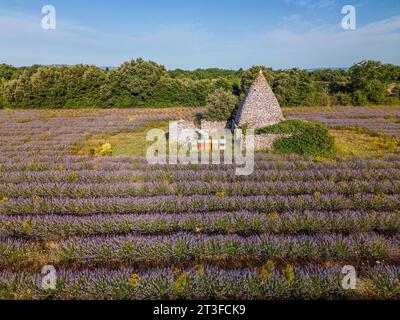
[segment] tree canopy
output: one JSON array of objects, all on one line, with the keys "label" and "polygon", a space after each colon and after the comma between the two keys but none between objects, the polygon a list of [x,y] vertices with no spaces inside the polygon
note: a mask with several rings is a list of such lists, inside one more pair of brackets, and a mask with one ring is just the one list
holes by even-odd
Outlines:
[{"label": "tree canopy", "polygon": [[28,67],[15,67],[4,64],[0,64],[0,107],[17,108],[47,108],[104,107],[187,106],[204,106],[208,95],[220,89],[235,95],[240,101],[261,69],[276,95],[281,106],[314,106],[382,104],[395,105],[400,104],[399,90],[400,82],[400,67],[375,61],[363,61],[354,65],[348,70],[334,70],[328,69],[311,71],[298,69],[276,70],[262,66],[254,66],[246,70],[229,70],[214,68],[189,71],[178,69],[169,71],[162,65],[139,58],[125,62],[118,68],[104,69],[91,65],[55,66],[45,66],[35,65]]}]

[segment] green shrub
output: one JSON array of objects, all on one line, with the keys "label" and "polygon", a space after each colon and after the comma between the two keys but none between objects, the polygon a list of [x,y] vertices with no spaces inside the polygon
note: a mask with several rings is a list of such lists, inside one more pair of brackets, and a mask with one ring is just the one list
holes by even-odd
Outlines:
[{"label": "green shrub", "polygon": [[146,105],[155,106],[181,105],[186,106],[204,106],[206,103],[206,99],[213,89],[211,80],[205,80],[179,79],[173,79],[165,77],[159,81],[157,88],[151,98],[146,101]]},{"label": "green shrub", "polygon": [[352,105],[352,100],[351,96],[345,93],[338,93],[337,95],[336,93],[337,104],[341,106],[348,106]]},{"label": "green shrub", "polygon": [[232,117],[236,107],[238,100],[236,96],[231,93],[226,91],[222,89],[217,89],[214,93],[210,94],[207,98],[206,107],[207,108],[206,113],[206,119],[212,121],[226,121]]},{"label": "green shrub", "polygon": [[287,134],[291,136],[280,138],[274,142],[274,151],[281,153],[293,153],[310,156],[326,156],[334,154],[334,138],[329,135],[329,130],[326,125],[316,122],[312,122],[296,119],[288,120],[275,125],[270,126],[257,130],[257,134],[273,133],[278,134]]},{"label": "green shrub", "polygon": [[385,86],[381,81],[374,79],[369,82],[365,88],[365,90],[367,97],[369,101],[375,104],[379,104],[384,103],[385,98],[385,94],[387,90]]},{"label": "green shrub", "polygon": [[356,90],[352,95],[352,101],[353,105],[360,106],[366,105],[368,104],[368,100],[364,93],[359,90]]}]

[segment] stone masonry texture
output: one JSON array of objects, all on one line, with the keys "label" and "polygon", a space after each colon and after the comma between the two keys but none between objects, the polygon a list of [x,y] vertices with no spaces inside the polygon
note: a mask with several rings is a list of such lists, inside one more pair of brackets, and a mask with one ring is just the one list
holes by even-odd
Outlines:
[{"label": "stone masonry texture", "polygon": [[240,127],[246,127],[254,129],[262,128],[271,125],[278,123],[284,120],[283,114],[278,101],[275,96],[271,88],[260,70],[260,73],[250,88],[242,102],[236,114],[235,123]]}]

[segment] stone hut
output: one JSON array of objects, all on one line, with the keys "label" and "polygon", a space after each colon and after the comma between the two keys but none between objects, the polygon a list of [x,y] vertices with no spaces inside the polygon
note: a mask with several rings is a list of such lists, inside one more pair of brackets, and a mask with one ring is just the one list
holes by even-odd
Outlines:
[{"label": "stone hut", "polygon": [[[246,127],[250,129],[257,129],[266,127],[280,122],[284,120],[283,114],[278,101],[275,96],[271,88],[265,78],[261,69],[259,74],[247,93],[240,106],[233,121],[225,122],[218,122],[202,120],[199,130],[195,130],[193,124],[187,125],[186,121],[181,121],[178,126],[182,129],[194,128],[193,134],[189,134],[189,138],[182,133],[178,134],[180,143],[190,140],[196,140],[196,134],[199,139],[200,132],[206,132],[212,130],[218,129],[218,130],[227,128],[233,131],[237,128],[241,128]],[[284,136],[279,134],[260,134],[254,136],[254,148],[256,151],[269,149],[273,147],[274,141]],[[242,146],[246,145],[243,139]]]},{"label": "stone hut", "polygon": [[256,78],[242,102],[236,114],[235,121],[236,126],[241,127],[245,126],[252,129],[257,129],[278,123],[284,120],[283,114],[278,101],[263,74],[261,69],[257,78]]}]

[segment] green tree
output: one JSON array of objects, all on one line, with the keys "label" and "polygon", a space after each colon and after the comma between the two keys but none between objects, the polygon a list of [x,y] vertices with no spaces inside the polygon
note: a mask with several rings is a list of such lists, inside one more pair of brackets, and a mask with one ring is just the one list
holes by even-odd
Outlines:
[{"label": "green tree", "polygon": [[292,77],[286,72],[279,72],[274,81],[273,86],[273,90],[281,106],[287,106],[291,105],[292,100],[297,94],[297,83],[296,78]]},{"label": "green tree", "polygon": [[271,68],[267,68],[264,66],[254,66],[249,69],[243,72],[241,76],[240,85],[240,89],[239,93],[241,98],[245,97],[244,96],[248,91],[250,87],[259,74],[260,70],[262,70],[264,76],[269,84],[272,85],[274,78],[274,74],[272,69]]},{"label": "green tree", "polygon": [[307,71],[296,69],[289,69],[291,70],[283,71],[279,72],[275,78],[272,85],[274,93],[277,95],[278,100],[282,106],[304,106],[318,104],[315,100],[316,89],[313,83],[311,82],[309,74]]},{"label": "green tree", "polygon": [[119,103],[123,107],[139,105],[143,105],[147,99],[151,98],[154,93],[161,78],[168,76],[165,68],[157,63],[139,58],[138,59],[123,63],[112,75],[113,94],[118,95],[117,107]]},{"label": "green tree", "polygon": [[383,74],[382,71],[382,63],[375,61],[363,61],[357,64],[356,64],[350,68],[349,72],[352,85],[354,91],[357,90],[362,90],[365,88],[369,81],[373,80],[377,80],[382,81]]},{"label": "green tree", "polygon": [[16,108],[20,108],[39,107],[31,103],[31,99],[33,99],[33,94],[31,90],[31,85],[29,73],[25,70],[18,78],[5,82],[4,87],[4,92],[3,94],[8,104],[12,107]]},{"label": "green tree", "polygon": [[5,64],[0,64],[0,79],[9,80],[11,79],[16,71],[16,67],[15,69],[13,66]]},{"label": "green tree", "polygon": [[353,92],[352,97],[352,101],[353,105],[360,106],[362,106],[368,104],[368,100],[364,93],[360,90],[356,90],[358,91]]},{"label": "green tree", "polygon": [[336,94],[336,96],[337,104],[343,106],[350,106],[352,104],[352,100],[351,96],[345,93],[340,92]]},{"label": "green tree", "polygon": [[86,65],[74,65],[76,66],[67,67],[62,69],[63,77],[63,81],[66,85],[66,107],[75,107],[96,106],[100,104],[101,98],[100,91],[105,82],[106,77],[106,73],[96,66]]},{"label": "green tree", "polygon": [[30,78],[32,96],[34,97],[31,101],[32,104],[40,108],[60,108],[64,107],[66,100],[66,91],[67,93],[66,84],[63,78],[63,69],[59,67],[55,67],[40,67]]},{"label": "green tree", "polygon": [[234,112],[237,105],[238,101],[237,97],[231,93],[226,91],[222,89],[217,89],[214,93],[210,94],[207,98],[206,107],[206,119],[212,121],[226,121],[232,118]]},{"label": "green tree", "polygon": [[386,86],[380,81],[376,79],[374,79],[367,82],[364,92],[365,91],[367,97],[369,101],[373,103],[378,104],[384,103],[385,97],[385,96],[387,92]]},{"label": "green tree", "polygon": [[363,61],[353,66],[352,66],[349,72],[351,80],[351,84],[355,103],[359,100],[363,103],[362,95],[370,102],[377,104],[383,103],[386,95],[386,88],[385,84],[388,84],[393,78],[389,75],[388,70],[389,69],[393,71],[392,68],[377,61]]}]

